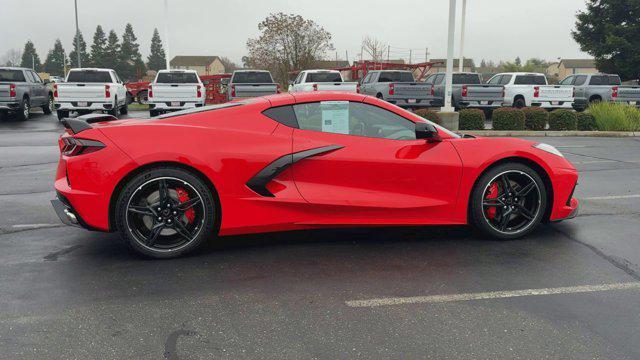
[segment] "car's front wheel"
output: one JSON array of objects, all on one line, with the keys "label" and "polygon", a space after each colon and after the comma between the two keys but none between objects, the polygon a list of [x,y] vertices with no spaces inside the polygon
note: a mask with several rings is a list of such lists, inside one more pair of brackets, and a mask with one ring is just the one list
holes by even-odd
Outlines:
[{"label": "car's front wheel", "polygon": [[216,234],[216,202],[210,190],[202,180],[190,172],[178,168],[166,167],[147,170],[137,175],[124,187],[118,198],[116,206],[116,225],[124,241],[137,252],[150,257],[159,258],[171,258],[183,255],[195,249]]},{"label": "car's front wheel", "polygon": [[534,230],[541,221],[545,214],[547,206],[547,192],[545,185],[540,176],[535,170],[521,163],[505,163],[491,169],[481,176],[473,190],[471,202],[471,220],[476,227],[486,234],[499,239],[512,239],[524,236]]}]

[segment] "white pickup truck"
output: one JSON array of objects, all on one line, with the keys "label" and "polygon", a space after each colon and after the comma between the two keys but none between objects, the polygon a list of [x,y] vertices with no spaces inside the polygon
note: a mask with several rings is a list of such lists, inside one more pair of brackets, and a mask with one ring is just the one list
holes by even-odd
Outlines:
[{"label": "white pickup truck", "polygon": [[127,105],[126,88],[114,70],[110,69],[94,68],[76,68],[70,70],[64,83],[55,83],[53,86],[53,93],[58,119],[67,118],[72,111],[84,114],[96,111],[100,111],[105,112],[116,117],[120,114],[126,114],[128,110]]},{"label": "white pickup truck", "polygon": [[148,92],[148,102],[150,110],[150,116],[153,117],[166,112],[198,107],[203,106],[205,102],[205,89],[196,71],[192,70],[160,70],[157,74],[155,80],[149,85]]},{"label": "white pickup truck", "polygon": [[358,92],[360,91],[358,82],[344,82],[341,73],[336,70],[306,70],[299,73],[295,80],[290,83],[289,92],[333,91]]},{"label": "white pickup truck", "polygon": [[545,75],[540,73],[527,73],[517,72],[515,73],[502,73],[494,75],[487,83],[493,85],[500,85],[504,86],[504,99],[503,106],[520,108],[533,106],[551,109],[560,108],[572,109],[574,98],[574,86],[549,85]]}]

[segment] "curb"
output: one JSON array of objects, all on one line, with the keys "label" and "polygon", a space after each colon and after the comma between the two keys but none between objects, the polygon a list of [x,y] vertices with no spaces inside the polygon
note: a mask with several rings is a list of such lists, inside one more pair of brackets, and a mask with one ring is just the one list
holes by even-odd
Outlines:
[{"label": "curb", "polygon": [[472,130],[470,131],[461,131],[461,132],[472,135],[488,137],[640,137],[640,132],[607,131],[510,131],[488,130]]}]

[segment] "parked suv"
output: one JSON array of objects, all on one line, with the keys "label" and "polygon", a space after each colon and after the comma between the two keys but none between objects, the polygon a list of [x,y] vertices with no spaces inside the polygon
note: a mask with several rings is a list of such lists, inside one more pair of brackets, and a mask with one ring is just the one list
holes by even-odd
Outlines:
[{"label": "parked suv", "polygon": [[30,69],[13,67],[0,67],[0,115],[11,113],[16,115],[21,120],[27,120],[30,115],[30,109],[34,107],[41,107],[45,114],[51,114],[53,106],[53,95],[46,83],[41,79],[37,73]]},{"label": "parked suv", "polygon": [[633,85],[623,86],[620,77],[615,74],[608,74],[599,73],[595,74],[582,74],[570,75],[561,81],[559,85],[568,86],[572,86],[575,88],[574,97],[574,109],[581,111],[586,109],[590,103],[602,101],[610,101],[623,103],[636,106],[640,105],[640,85]]},{"label": "parked suv", "polygon": [[429,107],[433,106],[434,96],[430,93],[431,87],[423,83],[416,82],[411,71],[401,70],[376,70],[369,71],[362,81],[360,88],[361,93],[377,97],[400,107],[407,108]]}]

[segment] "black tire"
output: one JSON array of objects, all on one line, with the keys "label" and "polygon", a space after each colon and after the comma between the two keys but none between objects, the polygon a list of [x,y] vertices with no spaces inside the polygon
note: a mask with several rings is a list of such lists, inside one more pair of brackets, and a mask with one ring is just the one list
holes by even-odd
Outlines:
[{"label": "black tire", "polygon": [[594,96],[589,99],[589,104],[593,104],[598,103],[602,101],[601,97],[597,96]]},{"label": "black tire", "polygon": [[22,99],[20,103],[20,107],[16,114],[17,119],[21,121],[25,121],[29,119],[30,115],[30,103],[29,99],[25,97],[25,98]]},{"label": "black tire", "polygon": [[[217,235],[217,203],[207,185],[198,177],[188,171],[173,167],[163,167],[144,171],[130,180],[119,195],[117,200],[115,214],[116,226],[124,242],[132,249],[138,253],[153,258],[172,258],[181,256],[193,251],[204,243]],[[179,191],[185,191],[191,194],[190,200],[201,199],[190,208],[194,210],[193,220],[189,220],[186,210],[179,210],[180,205],[186,203],[179,200]],[[165,209],[166,202],[162,202],[161,189],[161,183],[165,183],[166,194],[165,199],[173,205]],[[143,213],[138,212],[142,209]]]},{"label": "black tire", "polygon": [[[526,235],[536,228],[545,215],[547,207],[547,190],[539,174],[531,168],[520,163],[506,163],[495,167],[483,174],[477,182],[471,194],[470,213],[472,224],[483,233],[497,239],[515,239]],[[490,188],[496,181],[496,197],[489,198]],[[505,178],[509,181],[509,187],[513,191],[503,192]],[[533,184],[526,194],[522,192],[529,184]],[[493,219],[491,219],[490,208],[494,208]]]},{"label": "black tire", "polygon": [[142,105],[144,105],[148,103],[148,91],[146,90],[141,90],[137,95],[137,102]]},{"label": "black tire", "polygon": [[377,93],[376,96],[376,98],[381,99],[383,99],[383,95],[381,93]]},{"label": "black tire", "polygon": [[520,98],[515,99],[513,105],[516,108],[520,109],[526,107],[526,103],[524,98],[518,97]]},{"label": "black tire", "polygon": [[107,111],[107,114],[111,115],[117,118],[118,118],[119,113],[118,108],[118,101],[117,96],[114,100],[114,104],[113,108]]},{"label": "black tire", "polygon": [[62,110],[58,110],[57,112],[56,110],[57,117],[59,121],[60,121],[65,118],[68,118],[69,116],[69,111]]},{"label": "black tire", "polygon": [[134,100],[133,95],[129,92],[127,90],[126,97],[126,103],[127,105],[132,103]]},{"label": "black tire", "polygon": [[160,114],[158,110],[149,110],[150,116],[150,117],[154,117],[159,115]]},{"label": "black tire", "polygon": [[54,100],[52,94],[48,94],[48,96],[47,103],[42,106],[43,113],[46,114],[51,114],[53,110],[54,106]]},{"label": "black tire", "polygon": [[128,103],[125,103],[123,107],[120,108],[120,114],[128,114]]}]

